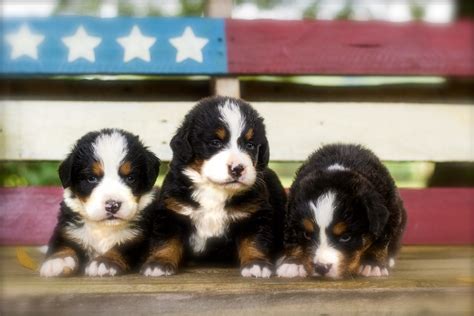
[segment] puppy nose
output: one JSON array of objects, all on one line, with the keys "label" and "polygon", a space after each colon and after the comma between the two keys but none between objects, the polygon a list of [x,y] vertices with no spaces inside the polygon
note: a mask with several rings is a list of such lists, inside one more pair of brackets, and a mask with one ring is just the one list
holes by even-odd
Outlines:
[{"label": "puppy nose", "polygon": [[118,212],[120,208],[122,203],[118,201],[112,200],[107,200],[105,203],[105,210],[110,213],[114,214]]},{"label": "puppy nose", "polygon": [[236,179],[240,177],[241,176],[244,169],[244,166],[240,164],[233,166],[229,165],[228,167],[229,169],[229,173],[232,177]]},{"label": "puppy nose", "polygon": [[314,268],[316,273],[317,273],[322,276],[326,275],[328,273],[332,266],[332,264],[328,264],[316,263]]}]

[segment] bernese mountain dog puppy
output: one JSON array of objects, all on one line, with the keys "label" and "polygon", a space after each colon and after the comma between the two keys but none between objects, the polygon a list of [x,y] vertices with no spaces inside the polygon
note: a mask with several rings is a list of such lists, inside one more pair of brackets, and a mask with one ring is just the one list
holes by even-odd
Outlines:
[{"label": "bernese mountain dog puppy", "polygon": [[339,278],[356,275],[369,276],[387,276],[399,249],[406,221],[406,212],[394,182],[388,171],[372,152],[358,145],[333,144],[325,146],[313,153],[297,172],[295,180],[290,189],[286,214],[284,240],[285,254],[279,261],[277,275],[281,277],[303,277],[311,275],[333,278]]},{"label": "bernese mountain dog puppy", "polygon": [[155,216],[150,248],[150,255],[141,272],[147,276],[165,276],[175,274],[180,264],[188,258],[197,261],[224,262],[240,261],[241,275],[245,277],[271,277],[273,256],[282,245],[284,207],[286,202],[285,192],[276,174],[267,167],[269,160],[269,147],[262,118],[250,105],[242,100],[224,97],[212,97],[201,100],[187,115],[170,143],[173,153],[170,170],[164,181]]},{"label": "bernese mountain dog puppy", "polygon": [[120,129],[104,129],[96,132],[91,132],[79,139],[68,156],[59,166],[59,176],[64,188],[64,195],[60,207],[57,224],[49,243],[46,258],[40,269],[40,275],[45,277],[68,276],[84,272],[89,276],[114,276],[138,269],[146,255],[147,244],[146,240],[148,223],[147,214],[151,211],[157,193],[153,187],[159,171],[160,160],[142,144],[138,137]]}]

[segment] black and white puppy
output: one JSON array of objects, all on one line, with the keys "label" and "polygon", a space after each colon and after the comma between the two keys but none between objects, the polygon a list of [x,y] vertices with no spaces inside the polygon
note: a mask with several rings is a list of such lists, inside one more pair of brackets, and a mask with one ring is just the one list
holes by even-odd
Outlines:
[{"label": "black and white puppy", "polygon": [[338,278],[359,274],[365,276],[387,276],[399,249],[406,221],[406,213],[394,182],[388,171],[374,154],[361,146],[336,144],[325,146],[311,155],[298,171],[294,182],[290,190],[289,199],[285,222],[285,254],[277,269],[277,275],[281,277],[303,277],[310,275]]},{"label": "black and white puppy", "polygon": [[142,144],[138,137],[122,130],[114,129],[104,129],[97,132],[91,132],[79,139],[68,156],[59,166],[59,176],[64,188],[64,196],[60,208],[57,225],[49,242],[46,258],[40,270],[40,274],[45,277],[68,276],[84,272],[89,276],[113,276],[131,271],[143,263],[142,258],[146,256],[147,214],[152,208],[156,193],[153,187],[159,171],[160,160]]},{"label": "black and white puppy", "polygon": [[212,260],[239,259],[242,277],[269,277],[272,272],[272,256],[282,245],[282,222],[286,200],[285,192],[276,174],[267,167],[269,159],[269,150],[263,120],[251,106],[242,100],[220,97],[213,97],[202,100],[188,113],[171,142],[173,154],[169,172],[164,181],[155,217],[149,258],[141,271],[147,276],[158,276],[175,274],[184,257]]}]

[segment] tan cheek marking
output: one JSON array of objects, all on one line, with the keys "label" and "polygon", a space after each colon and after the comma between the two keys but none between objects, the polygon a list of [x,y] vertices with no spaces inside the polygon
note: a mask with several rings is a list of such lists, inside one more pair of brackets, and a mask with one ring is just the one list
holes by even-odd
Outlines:
[{"label": "tan cheek marking", "polygon": [[203,164],[203,160],[196,160],[194,161],[188,165],[188,167],[198,172],[199,173],[201,173],[201,169]]},{"label": "tan cheek marking", "polygon": [[339,222],[333,226],[333,231],[334,235],[338,236],[343,234],[347,229],[347,224],[343,222]]},{"label": "tan cheek marking", "polygon": [[86,204],[89,198],[89,196],[82,196],[76,195],[79,200],[83,203],[85,204],[85,202]]},{"label": "tan cheek marking", "polygon": [[245,238],[240,242],[238,252],[241,265],[241,266],[245,266],[245,265],[250,263],[253,261],[259,260],[268,261],[268,259],[266,255],[260,250],[255,246],[255,242],[250,238]]},{"label": "tan cheek marking", "polygon": [[119,171],[120,175],[124,176],[128,176],[131,172],[132,171],[132,167],[131,162],[127,161],[120,166]]},{"label": "tan cheek marking", "polygon": [[218,128],[215,133],[218,138],[222,141],[224,141],[226,136],[226,130],[223,128]]},{"label": "tan cheek marking", "polygon": [[254,131],[253,128],[250,128],[246,133],[244,136],[244,138],[248,141],[252,139],[254,135]]},{"label": "tan cheek marking", "polygon": [[104,174],[104,172],[102,164],[99,162],[94,162],[92,165],[92,172],[95,176],[100,177],[102,177]]},{"label": "tan cheek marking", "polygon": [[303,221],[303,225],[306,231],[310,233],[313,233],[315,229],[313,221],[310,220],[306,218]]},{"label": "tan cheek marking", "polygon": [[362,249],[355,251],[353,255],[349,258],[344,259],[341,263],[341,274],[343,275],[356,274],[358,271],[360,265],[360,261],[363,251]]}]

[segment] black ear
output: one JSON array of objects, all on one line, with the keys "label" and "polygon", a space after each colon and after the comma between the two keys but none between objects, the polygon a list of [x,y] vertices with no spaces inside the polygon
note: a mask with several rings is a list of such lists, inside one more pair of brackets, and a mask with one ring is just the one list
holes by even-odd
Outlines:
[{"label": "black ear", "polygon": [[160,162],[159,158],[153,153],[152,152],[147,150],[146,153],[146,157],[147,181],[146,185],[148,190],[150,190],[154,185],[159,174]]},{"label": "black ear", "polygon": [[183,124],[178,130],[170,142],[170,146],[173,152],[173,160],[177,160],[184,164],[186,164],[190,162],[193,156],[192,146],[189,141],[189,128]]},{"label": "black ear", "polygon": [[73,161],[72,154],[71,154],[63,161],[62,161],[58,169],[58,172],[60,180],[64,189],[71,186],[72,166]]},{"label": "black ear", "polygon": [[369,223],[369,229],[376,237],[380,236],[387,223],[389,216],[389,211],[385,205],[382,198],[379,193],[371,192],[366,195],[363,199],[367,214]]},{"label": "black ear", "polygon": [[266,168],[269,162],[269,159],[270,155],[268,141],[266,137],[265,137],[263,142],[259,147],[258,149],[257,164],[258,169],[262,170]]}]

